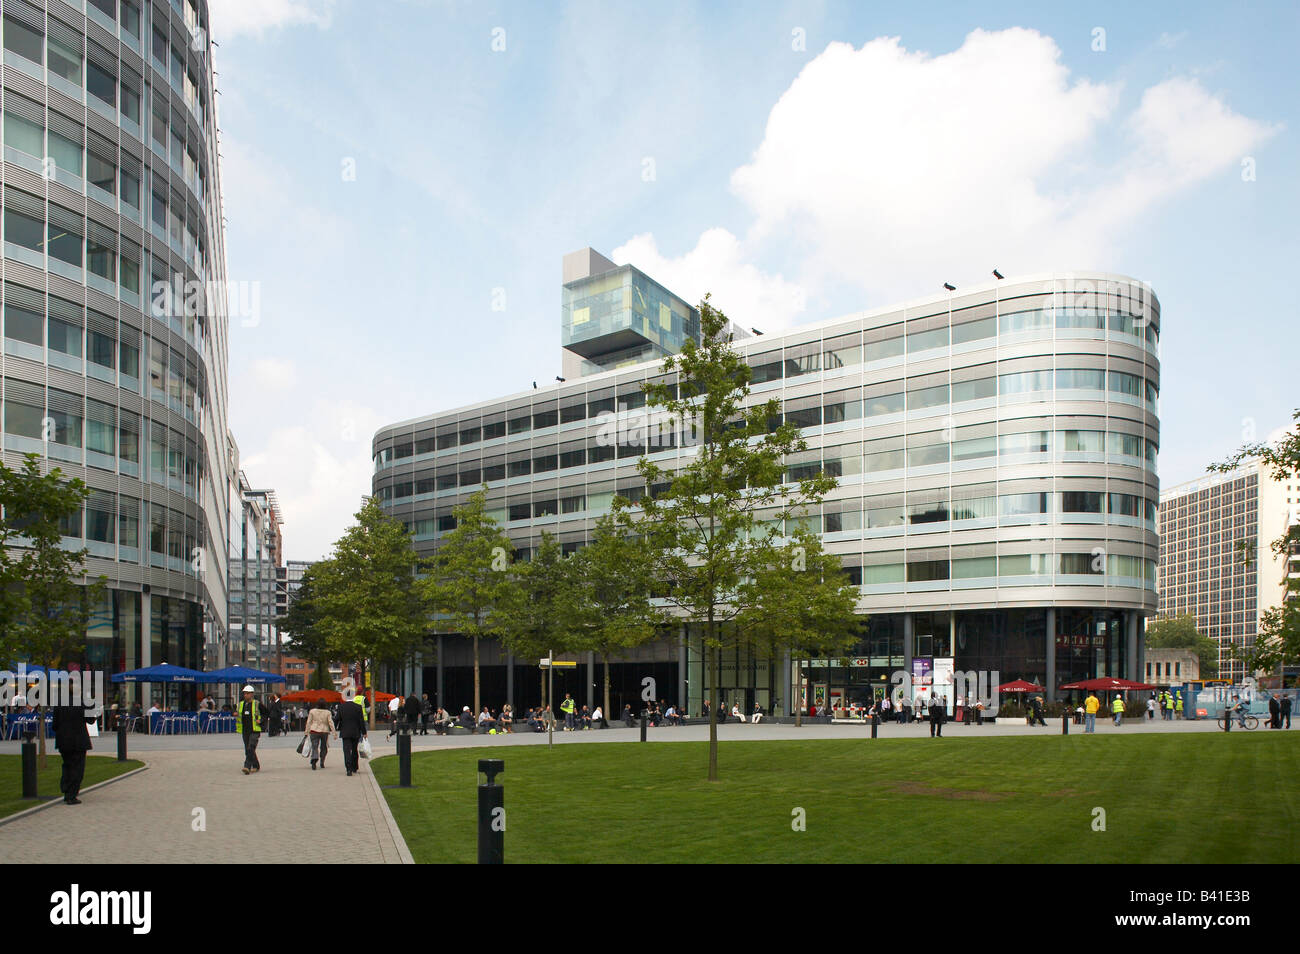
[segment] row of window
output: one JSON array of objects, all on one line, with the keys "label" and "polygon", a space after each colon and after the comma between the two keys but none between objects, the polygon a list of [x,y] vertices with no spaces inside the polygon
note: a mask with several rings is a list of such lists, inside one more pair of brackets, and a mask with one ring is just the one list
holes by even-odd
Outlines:
[{"label": "row of window", "polygon": [[[924,410],[935,410],[970,401],[1025,394],[1042,394],[1055,390],[1088,390],[1130,397],[1155,411],[1158,393],[1155,383],[1125,372],[1090,369],[1061,369],[992,375],[959,382],[914,386],[901,380],[783,401],[783,420],[803,429]],[[613,395],[585,405],[580,403],[565,408],[555,408],[502,420],[444,429],[433,435],[380,450],[374,456],[376,470],[387,466],[390,462],[585,419],[582,412],[598,408],[594,415],[613,414]],[[635,413],[619,418],[607,417],[594,441],[611,445],[610,434],[624,446],[675,447],[687,431],[680,423],[665,416]],[[644,450],[623,452],[620,448],[618,457],[639,456]],[[921,385],[929,384],[926,379],[914,379]],[[606,460],[615,457],[611,446]]]},{"label": "row of window", "polygon": [[[95,286],[106,294],[115,295],[120,287],[124,299],[135,305],[140,304],[142,264],[146,256],[141,246],[122,237],[115,230],[52,202],[47,206],[42,198],[10,188],[5,190],[4,235],[7,255],[12,256],[12,245],[62,263],[75,271],[66,277],[81,280],[81,268],[108,284]],[[188,222],[178,211],[185,212],[186,204],[174,196],[171,202],[156,190],[153,194],[153,233],[158,240],[165,242],[199,275],[206,274],[206,261],[200,221],[192,212]],[[164,282],[169,269],[153,269],[162,272]],[[39,268],[44,262],[30,261]]]},{"label": "row of window", "polygon": [[[1078,522],[1078,515],[1121,517],[1154,525],[1156,502],[1135,494],[1082,491],[1011,493],[998,494],[994,484],[957,488],[942,488],[868,496],[827,502],[815,513],[794,522],[812,532],[834,533],[877,530],[973,520],[993,521],[1002,520],[1011,525],[1023,524],[1024,519],[1056,515],[1058,523]],[[489,516],[500,524],[572,514],[600,514],[610,511],[616,491],[608,488],[600,491],[577,492],[565,496],[523,495],[496,502],[487,510]],[[450,509],[441,513],[407,522],[412,533],[421,538],[455,529],[456,521]],[[644,486],[622,488],[619,493],[635,504],[645,495]]]},{"label": "row of window", "polygon": [[[124,562],[135,562],[147,557],[150,564],[194,575],[202,562],[195,557],[202,547],[201,527],[198,519],[162,505],[111,491],[92,490],[90,496],[77,512],[60,519],[60,533],[76,546],[85,545],[92,555],[114,558]],[[142,530],[147,538],[141,541]]]},{"label": "row of window", "polygon": [[140,394],[141,338],[146,351],[143,357],[148,369],[148,397],[197,424],[202,420],[204,384],[199,365],[161,341],[96,311],[50,296],[47,315],[8,301],[4,307],[3,352],[69,370],[83,373]]},{"label": "row of window", "polygon": [[1053,328],[1060,330],[1084,330],[1146,340],[1154,347],[1159,337],[1155,325],[1134,314],[1105,312],[1078,308],[1047,308],[1011,312],[974,321],[905,333],[902,323],[861,333],[857,332],[747,357],[753,371],[752,384],[761,384],[823,371],[841,369],[1003,336],[1050,337]]},{"label": "row of window", "polygon": [[[121,66],[113,52],[85,39],[74,29],[58,23],[51,36],[7,13],[4,17],[4,49],[39,67],[47,68],[53,87],[73,96],[83,90],[111,110],[120,109],[124,118],[139,126],[142,91],[150,85],[128,68]],[[155,66],[193,113],[200,128],[207,128],[207,95],[198,78],[198,66],[188,66],[180,47],[169,43],[164,29],[155,25],[152,32],[152,57]],[[128,35],[139,41],[139,12],[132,3],[123,3],[123,24]],[[89,43],[93,53],[89,58],[83,54],[83,43]],[[120,71],[122,75],[120,85],[116,74]]]},{"label": "row of window", "polygon": [[[31,105],[25,112],[39,114],[39,105],[10,93],[4,116],[4,135],[7,159],[41,174],[79,192],[83,191],[91,198],[138,223],[142,221],[141,188],[144,164],[125,150],[119,154],[112,144],[93,136],[90,148],[83,148],[81,130],[69,121],[51,112],[50,128],[15,111],[14,100]],[[187,203],[178,195],[169,196],[163,177],[156,177],[150,213],[160,238],[169,238],[186,257],[204,261],[204,242],[196,213],[186,214]],[[180,155],[174,151],[180,140],[173,135],[173,162],[195,192],[200,208],[203,203],[203,174],[193,153],[182,149]]]},{"label": "row of window", "polygon": [[1137,556],[1088,552],[983,555],[969,557],[933,558],[905,556],[901,553],[872,555],[870,565],[846,568],[854,582],[864,585],[937,582],[941,581],[1017,577],[1083,576],[1114,577],[1141,580],[1153,587],[1156,577],[1156,562]]},{"label": "row of window", "polygon": [[[50,457],[84,464],[104,470],[115,471],[175,489],[195,499],[206,472],[198,444],[162,423],[141,418],[139,414],[81,395],[10,379],[6,381],[3,409],[4,448],[26,453],[48,451]],[[145,475],[141,471],[142,442],[148,434],[148,455]]]},{"label": "row of window", "polygon": [[[991,466],[996,458],[1018,459],[1030,455],[1051,455],[1064,460],[1081,459],[1075,455],[1094,455],[1098,460],[1108,458],[1117,462],[1144,460],[1154,469],[1157,451],[1155,443],[1135,435],[1112,431],[1071,430],[1055,431],[1043,430],[997,435],[992,423],[824,447],[788,458],[785,479],[791,483],[824,473],[839,478],[951,463],[987,460]],[[642,456],[648,449],[642,444],[608,445],[599,436],[544,448],[523,449],[508,454],[443,465],[426,477],[398,482],[378,489],[380,500],[393,500],[459,488],[477,489],[479,485],[507,479],[516,479],[618,459]]]}]

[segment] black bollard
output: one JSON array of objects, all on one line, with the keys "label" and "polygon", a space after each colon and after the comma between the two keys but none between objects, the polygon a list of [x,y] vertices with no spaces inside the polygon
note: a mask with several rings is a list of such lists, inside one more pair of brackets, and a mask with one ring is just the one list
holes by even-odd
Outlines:
[{"label": "black bollard", "polygon": [[123,762],[128,760],[127,749],[127,732],[125,723],[119,718],[117,729],[117,761]]},{"label": "black bollard", "polygon": [[1225,728],[1225,732],[1229,732],[1231,728],[1231,712],[1226,706],[1224,710]]},{"label": "black bollard", "polygon": [[646,709],[643,709],[641,716],[640,727],[640,741],[644,743],[647,739],[647,724],[648,718]]},{"label": "black bollard", "polygon": [[1062,735],[1069,735],[1069,716],[1068,711],[1063,711],[1062,716]]},{"label": "black bollard", "polygon": [[30,734],[26,734],[21,747],[22,786],[22,797],[26,799],[37,798],[37,747]]},{"label": "black bollard", "polygon": [[871,738],[875,739],[878,737],[879,713],[873,712],[871,722]]},{"label": "black bollard", "polygon": [[479,759],[478,771],[486,776],[487,782],[478,786],[478,864],[503,864],[504,836],[506,822],[504,804],[504,787],[495,783],[496,775],[504,772],[504,761],[499,759]]},{"label": "black bollard", "polygon": [[411,736],[409,731],[399,731],[397,738],[397,752],[399,759],[399,787],[412,788],[411,771]]}]

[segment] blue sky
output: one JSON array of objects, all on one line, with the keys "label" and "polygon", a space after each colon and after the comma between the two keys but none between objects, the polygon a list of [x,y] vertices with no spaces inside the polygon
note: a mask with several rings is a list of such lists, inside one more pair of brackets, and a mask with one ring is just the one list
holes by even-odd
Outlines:
[{"label": "blue sky", "polygon": [[1300,406],[1294,293],[1300,158],[1297,137],[1299,7],[1265,3],[1245,13],[1208,4],[971,5],[837,4],[459,4],[389,0],[213,0],[229,278],[259,284],[259,320],[231,323],[231,423],[251,482],[278,489],[289,558],[324,557],[370,486],[370,438],[379,425],[528,388],[559,373],[560,256],[586,245],[638,266],[691,300],[708,291],[730,317],[765,330],[808,323],[987,279],[994,265],[1008,276],[1046,270],[1113,270],[1150,282],[1163,302],[1161,483],[1189,480],[1251,436],[1268,437]]}]

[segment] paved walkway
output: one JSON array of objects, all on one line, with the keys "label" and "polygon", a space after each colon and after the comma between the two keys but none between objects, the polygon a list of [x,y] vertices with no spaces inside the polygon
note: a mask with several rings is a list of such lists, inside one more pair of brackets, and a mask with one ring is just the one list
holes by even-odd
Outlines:
[{"label": "paved walkway", "polygon": [[[79,806],[65,806],[60,802],[0,827],[0,864],[36,860],[60,863],[236,863],[244,862],[379,863],[410,862],[409,852],[388,815],[382,796],[364,759],[360,776],[346,777],[341,748],[332,743],[326,770],[311,771],[309,763],[295,752],[297,738],[262,739],[258,751],[262,771],[248,776],[242,775],[242,744],[236,736],[190,737],[188,748],[177,745],[183,738],[147,740],[132,746],[132,755],[145,761],[149,769],[85,794]],[[115,754],[115,741],[111,737],[98,740],[95,754]],[[196,830],[198,810],[202,808],[206,830]]]}]

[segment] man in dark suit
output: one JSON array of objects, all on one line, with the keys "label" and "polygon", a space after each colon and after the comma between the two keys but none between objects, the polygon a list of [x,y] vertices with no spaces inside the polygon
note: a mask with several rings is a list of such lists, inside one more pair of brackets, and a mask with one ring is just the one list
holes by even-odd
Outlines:
[{"label": "man in dark suit", "polygon": [[1291,727],[1291,721],[1292,701],[1290,696],[1284,696],[1281,701],[1280,706],[1280,711],[1281,717],[1284,721],[1284,728],[1289,730]]},{"label": "man in dark suit", "polygon": [[405,700],[402,708],[402,712],[407,727],[407,731],[413,733],[420,720],[421,708],[420,701],[412,692]]},{"label": "man in dark suit", "polygon": [[367,730],[361,706],[355,702],[345,701],[339,706],[338,733],[342,743],[346,773],[348,777],[359,771],[358,749],[359,739],[367,735]]},{"label": "man in dark suit", "polygon": [[1279,694],[1274,692],[1269,699],[1268,704],[1270,717],[1269,724],[1269,728],[1280,729],[1282,725],[1281,714],[1281,708]]},{"label": "man in dark suit", "polygon": [[942,726],[946,720],[946,700],[938,696],[931,696],[928,711],[930,725],[931,737],[942,737]]},{"label": "man in dark suit", "polygon": [[66,805],[81,804],[77,797],[84,775],[86,754],[92,747],[87,727],[88,716],[84,707],[79,705],[56,706],[53,710],[53,726],[55,737],[55,747],[60,753],[63,762],[60,788]]}]

